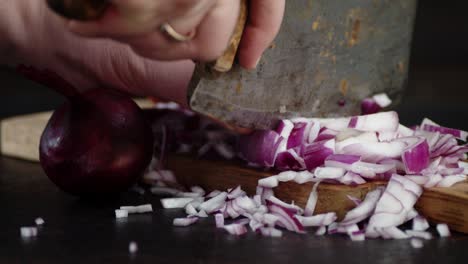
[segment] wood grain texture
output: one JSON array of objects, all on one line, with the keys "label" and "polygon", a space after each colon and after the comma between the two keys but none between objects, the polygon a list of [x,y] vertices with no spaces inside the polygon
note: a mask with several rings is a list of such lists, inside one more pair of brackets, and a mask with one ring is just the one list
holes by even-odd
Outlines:
[{"label": "wood grain texture", "polygon": [[[219,161],[198,160],[191,157],[173,155],[169,158],[168,167],[174,171],[181,184],[188,186],[199,185],[209,191],[217,189],[224,190],[240,185],[248,194],[253,195],[259,179],[276,174],[272,171],[262,171],[245,167],[241,164]],[[434,223],[447,223],[451,229],[468,234],[468,180],[448,188],[434,188],[426,189],[416,205],[416,209]],[[355,186],[350,186],[321,183],[318,187],[318,200],[315,213],[336,212],[340,220],[350,209],[354,208],[354,204],[348,199],[348,195],[361,199],[370,191],[385,184],[384,182],[376,182]],[[287,202],[293,202],[304,208],[313,186],[313,183],[300,184],[289,182],[280,184],[275,190],[275,196]]]}]

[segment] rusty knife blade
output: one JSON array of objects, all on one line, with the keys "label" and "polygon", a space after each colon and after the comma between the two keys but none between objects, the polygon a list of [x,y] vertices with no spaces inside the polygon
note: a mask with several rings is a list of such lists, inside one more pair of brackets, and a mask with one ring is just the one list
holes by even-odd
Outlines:
[{"label": "rusty knife blade", "polygon": [[280,31],[273,44],[264,54],[256,70],[250,71],[234,66],[229,72],[223,73],[212,72],[206,64],[198,64],[189,88],[189,102],[192,109],[196,111],[234,125],[248,128],[267,129],[274,127],[279,119],[302,116],[307,117],[330,117],[360,114],[360,103],[363,98],[381,92],[385,92],[394,99],[398,99],[406,81],[409,50],[417,0],[374,1],[362,0],[338,0],[296,0],[286,2],[285,17]]}]

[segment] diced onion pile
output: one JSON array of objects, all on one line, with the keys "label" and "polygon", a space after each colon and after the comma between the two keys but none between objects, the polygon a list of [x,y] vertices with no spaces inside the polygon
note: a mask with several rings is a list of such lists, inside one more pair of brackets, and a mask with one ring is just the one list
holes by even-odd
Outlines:
[{"label": "diced onion pile", "polygon": [[[396,111],[376,113],[391,103],[386,95],[377,95],[363,103],[363,110],[373,114],[359,116],[327,119],[311,118],[299,118],[281,121],[275,130],[261,130],[239,138],[239,155],[253,166],[271,168],[284,172],[259,180],[256,195],[248,196],[239,186],[225,191],[217,190],[207,194],[199,187],[193,187],[189,193],[170,187],[176,184],[176,179],[170,171],[152,169],[144,177],[144,181],[152,183],[151,193],[176,196],[160,200],[164,208],[184,208],[188,217],[174,219],[174,226],[187,226],[195,223],[201,218],[214,214],[216,227],[234,235],[242,235],[251,230],[266,236],[281,237],[284,230],[305,234],[308,227],[315,227],[314,235],[335,234],[344,234],[354,241],[361,241],[367,238],[402,239],[411,239],[411,246],[422,247],[422,239],[432,239],[432,234],[428,232],[429,225],[426,219],[417,213],[414,207],[424,188],[437,187],[448,187],[467,179],[468,169],[467,159],[468,145],[458,143],[467,140],[468,132],[441,126],[428,119],[424,120],[421,125],[413,129],[401,125]],[[339,222],[335,213],[314,214],[317,197],[317,186],[322,182],[350,185],[357,185],[376,180],[388,181],[387,186],[378,188],[368,193],[363,201],[349,197],[357,205]],[[304,209],[284,202],[275,197],[274,190],[280,183],[290,181],[300,184],[311,182],[315,184]],[[436,229],[442,237],[451,235],[447,225],[439,224]],[[401,226],[411,220],[413,229],[403,230]]]}]

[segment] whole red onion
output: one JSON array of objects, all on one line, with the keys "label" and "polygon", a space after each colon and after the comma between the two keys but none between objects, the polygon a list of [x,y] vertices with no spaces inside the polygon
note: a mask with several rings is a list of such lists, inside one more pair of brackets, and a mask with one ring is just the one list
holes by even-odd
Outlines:
[{"label": "whole red onion", "polygon": [[54,112],[41,137],[40,144],[40,162],[47,175],[58,187],[69,193],[82,196],[119,193],[130,187],[144,171],[151,159],[153,150],[153,137],[151,129],[140,108],[128,97],[116,91],[108,89],[95,89],[79,94],[68,96],[68,101],[61,106]]}]

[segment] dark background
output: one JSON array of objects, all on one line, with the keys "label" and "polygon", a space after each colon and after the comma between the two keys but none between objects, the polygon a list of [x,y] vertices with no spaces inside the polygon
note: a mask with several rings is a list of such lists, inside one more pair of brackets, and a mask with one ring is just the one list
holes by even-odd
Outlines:
[{"label": "dark background", "polygon": [[[403,102],[398,108],[401,115],[402,123],[409,125],[418,124],[423,117],[429,117],[447,126],[468,129],[468,122],[462,122],[468,119],[468,86],[468,21],[467,17],[468,5],[467,1],[450,1],[420,0],[415,25],[408,86]],[[51,91],[25,80],[10,71],[0,69],[0,77],[2,81],[0,104],[0,117],[4,117],[27,112],[53,109],[61,102],[61,98]]]},{"label": "dark background", "polygon": [[[0,157],[0,204],[2,211],[0,222],[0,263],[227,263],[326,263],[467,263],[467,236],[457,235],[448,239],[435,239],[424,242],[424,247],[419,250],[412,249],[407,241],[394,241],[377,240],[355,243],[344,237],[318,237],[289,234],[280,239],[271,239],[259,237],[252,233],[241,239],[230,236],[219,230],[214,230],[212,218],[188,229],[172,228],[171,219],[184,215],[180,211],[156,209],[155,213],[129,217],[127,222],[114,221],[113,209],[123,204],[139,204],[151,202],[156,208],[159,203],[157,197],[144,197],[128,194],[111,204],[87,203],[59,191],[46,177],[38,164]],[[448,126],[468,129],[468,22],[467,18],[468,4],[461,1],[420,0],[415,29],[408,86],[403,102],[398,108],[403,124],[416,124],[426,116]],[[1,87],[0,94],[0,117],[52,109],[61,102],[61,98],[48,89],[22,79],[10,70],[0,70]],[[46,225],[40,232],[37,240],[26,241],[20,240],[18,227],[31,224],[36,216],[45,217]],[[130,240],[136,240],[141,248],[136,256],[128,256],[127,246]]]}]

